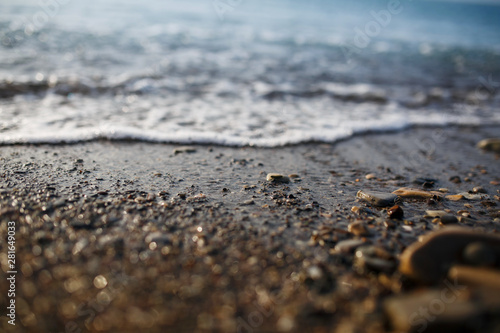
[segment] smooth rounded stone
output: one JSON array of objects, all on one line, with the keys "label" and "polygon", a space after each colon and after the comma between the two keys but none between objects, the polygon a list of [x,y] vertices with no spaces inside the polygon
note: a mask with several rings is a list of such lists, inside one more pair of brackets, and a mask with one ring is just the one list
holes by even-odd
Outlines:
[{"label": "smooth rounded stone", "polygon": [[334,249],[335,249],[336,252],[345,253],[351,253],[357,248],[362,245],[366,244],[366,241],[361,239],[347,239],[349,240],[344,240],[337,243]]},{"label": "smooth rounded stone", "polygon": [[456,194],[458,195],[450,195],[446,196],[446,200],[447,199],[451,201],[459,201],[464,199],[464,196],[460,194]]},{"label": "smooth rounded stone", "polygon": [[373,173],[369,173],[371,174],[368,174],[364,177],[368,180],[376,179],[377,178],[375,174]]},{"label": "smooth rounded stone", "polygon": [[491,290],[500,291],[500,271],[495,269],[487,268],[482,268],[467,266],[458,265],[452,267],[449,272],[448,277],[457,283],[463,285],[467,285],[480,287],[485,288]]},{"label": "smooth rounded stone", "polygon": [[475,187],[472,190],[473,193],[487,193],[487,192],[483,187],[479,186]]},{"label": "smooth rounded stone", "polygon": [[441,196],[442,194],[443,193],[433,191],[431,192],[426,191],[418,189],[408,188],[409,187],[404,187],[399,189],[392,192],[392,193],[405,198],[419,198],[424,199],[433,198],[437,196]]},{"label": "smooth rounded stone", "polygon": [[281,174],[275,173],[269,173],[268,175],[267,173],[266,179],[267,181],[275,183],[288,183],[290,182],[290,178]]},{"label": "smooth rounded stone", "polygon": [[462,182],[460,177],[458,176],[453,176],[449,178],[449,181],[457,184]]},{"label": "smooth rounded stone", "polygon": [[424,217],[428,218],[429,217],[440,217],[448,214],[449,213],[443,210],[426,210],[425,215]]},{"label": "smooth rounded stone", "polygon": [[442,193],[448,193],[449,191],[449,189],[447,188],[439,188],[438,191]]},{"label": "smooth rounded stone", "polygon": [[382,247],[373,245],[365,245],[356,249],[356,256],[359,257],[365,256],[366,257],[376,257],[387,260],[391,260],[394,259],[394,256]]},{"label": "smooth rounded stone", "polygon": [[390,324],[390,332],[397,332],[475,332],[477,327],[477,322],[483,313],[481,307],[469,300],[469,294],[449,283],[445,288],[435,289],[427,289],[405,294],[389,297],[383,303],[384,312]]},{"label": "smooth rounded stone", "polygon": [[355,260],[355,266],[359,273],[363,274],[364,273],[371,271],[388,273],[392,273],[396,267],[396,262],[374,257],[362,256],[358,257],[358,255]]},{"label": "smooth rounded stone", "polygon": [[358,221],[356,222],[350,223],[348,226],[348,231],[353,234],[357,236],[365,236],[369,234],[369,232],[365,224],[366,223],[360,222],[362,221]]},{"label": "smooth rounded stone", "polygon": [[486,244],[482,242],[473,242],[475,243],[468,244],[465,248],[463,252],[463,259],[464,263],[474,266],[493,266],[496,261],[496,257],[495,253],[491,247]]},{"label": "smooth rounded stone", "polygon": [[357,192],[356,197],[375,206],[380,207],[384,207],[393,206],[398,198],[398,196],[394,194],[375,191],[361,190]]},{"label": "smooth rounded stone", "polygon": [[387,213],[390,219],[402,219],[404,216],[404,212],[402,208],[398,205],[396,205],[392,207],[388,209],[387,208]]},{"label": "smooth rounded stone", "polygon": [[399,271],[406,276],[421,283],[430,284],[439,282],[447,273],[450,267],[461,260],[463,251],[467,245],[476,242],[482,242],[491,247],[497,257],[500,255],[500,236],[480,232],[476,232],[469,228],[456,226],[447,226],[440,230],[431,232],[421,237],[421,240],[412,244],[401,253],[400,260]]},{"label": "smooth rounded stone", "polygon": [[477,146],[480,150],[481,149],[488,151],[500,153],[500,138],[491,138],[489,139],[485,139],[478,142]]},{"label": "smooth rounded stone", "polygon": [[456,224],[459,222],[456,216],[449,214],[447,214],[440,217],[440,223],[444,225],[452,224]]}]

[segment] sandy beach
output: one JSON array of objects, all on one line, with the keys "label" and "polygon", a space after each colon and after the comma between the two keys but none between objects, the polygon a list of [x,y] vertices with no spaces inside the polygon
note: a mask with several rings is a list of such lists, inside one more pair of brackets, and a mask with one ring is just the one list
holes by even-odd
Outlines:
[{"label": "sandy beach", "polygon": [[[16,223],[16,327],[8,324],[9,317],[2,315],[0,323],[1,332],[339,332],[430,331],[443,329],[498,331],[498,298],[484,296],[484,288],[494,296],[498,291],[485,284],[483,289],[462,283],[459,297],[433,313],[432,292],[442,290],[451,279],[420,280],[401,268],[401,254],[422,235],[432,234],[456,224],[482,235],[495,235],[500,227],[499,197],[500,165],[497,154],[477,149],[477,141],[498,135],[499,127],[456,127],[448,128],[417,128],[398,133],[368,134],[335,144],[312,143],[274,149],[176,145],[129,142],[93,142],[70,145],[0,146],[0,231],[5,239],[9,220]],[[388,193],[407,187],[428,193],[410,197],[400,195],[395,202],[400,208],[378,207],[357,197],[358,190]],[[432,317],[422,317],[411,308],[430,303]],[[7,243],[1,243],[1,269],[7,273]],[[0,283],[0,294],[6,295],[10,286],[5,280]],[[272,172],[285,176],[269,182],[265,177]],[[7,308],[7,298],[1,297],[0,308]],[[499,265],[495,258],[482,266]],[[499,254],[494,246],[485,252]],[[444,212],[433,217],[429,211]]]}]

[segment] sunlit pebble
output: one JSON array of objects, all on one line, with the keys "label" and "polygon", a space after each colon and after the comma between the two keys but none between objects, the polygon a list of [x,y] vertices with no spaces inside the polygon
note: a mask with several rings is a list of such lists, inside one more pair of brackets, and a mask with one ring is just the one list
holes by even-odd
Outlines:
[{"label": "sunlit pebble", "polygon": [[37,73],[35,77],[36,80],[38,81],[42,81],[44,79],[44,75],[41,73]]},{"label": "sunlit pebble", "polygon": [[94,278],[94,282],[93,282],[95,287],[99,289],[102,289],[106,287],[108,283],[106,278],[104,276],[100,275],[99,275]]},{"label": "sunlit pebble", "polygon": [[198,236],[193,236],[192,239],[193,242],[197,242],[199,238]]},{"label": "sunlit pebble", "polygon": [[197,229],[198,232],[202,232],[203,230],[203,229],[200,225]]},{"label": "sunlit pebble", "polygon": [[158,246],[156,242],[153,242],[149,243],[149,249],[153,251],[156,249],[157,249]]},{"label": "sunlit pebble", "polygon": [[42,251],[41,247],[37,245],[35,245],[34,247],[33,245],[32,251],[33,255],[37,256],[41,255]]}]

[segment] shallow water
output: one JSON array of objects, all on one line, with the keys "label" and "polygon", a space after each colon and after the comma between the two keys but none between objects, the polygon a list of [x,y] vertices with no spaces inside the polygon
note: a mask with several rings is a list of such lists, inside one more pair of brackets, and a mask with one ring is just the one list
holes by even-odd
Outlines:
[{"label": "shallow water", "polygon": [[333,142],[361,132],[403,129],[413,125],[500,124],[500,7],[447,2],[401,1],[399,6],[391,6],[391,1],[310,1],[305,4],[295,0],[253,1],[233,0],[151,1],[144,3],[134,1],[98,0],[22,1],[4,0],[0,5],[0,143],[57,142],[92,140],[97,138],[238,145],[276,146],[311,141]]}]

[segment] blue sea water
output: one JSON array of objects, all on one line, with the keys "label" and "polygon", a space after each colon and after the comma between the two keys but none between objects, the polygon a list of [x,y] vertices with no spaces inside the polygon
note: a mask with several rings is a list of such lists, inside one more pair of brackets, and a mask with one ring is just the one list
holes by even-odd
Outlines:
[{"label": "blue sea water", "polygon": [[272,0],[234,0],[148,1],[4,0],[0,4],[0,144],[47,142],[73,142],[97,139],[131,139],[164,142],[275,146],[311,141],[334,142],[358,133],[402,129],[415,125],[500,124],[500,6],[457,2],[420,1]]}]

